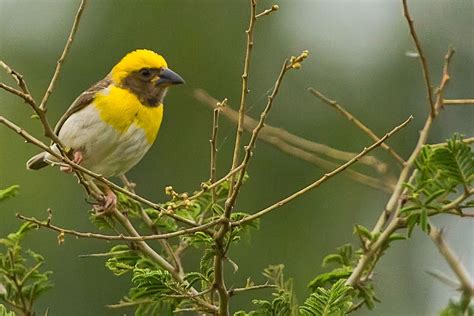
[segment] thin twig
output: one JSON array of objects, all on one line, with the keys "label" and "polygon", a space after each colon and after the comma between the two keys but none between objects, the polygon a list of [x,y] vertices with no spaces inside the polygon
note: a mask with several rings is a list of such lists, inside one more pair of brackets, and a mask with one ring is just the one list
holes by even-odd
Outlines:
[{"label": "thin twig", "polygon": [[273,6],[269,9],[267,9],[262,12],[258,14],[256,14],[255,18],[257,19],[261,17],[269,15],[274,12],[278,10],[279,8],[279,6],[277,5],[271,5]]},{"label": "thin twig", "polygon": [[214,290],[214,288],[210,287],[212,288],[209,288],[200,292],[190,295],[185,294],[185,295],[179,294],[173,295],[175,294],[166,294],[162,295],[165,297],[174,298],[189,298],[202,296]]},{"label": "thin twig", "polygon": [[77,231],[70,229],[68,229],[54,225],[49,222],[39,220],[34,217],[28,217],[17,213],[16,216],[21,220],[33,223],[39,226],[61,233],[74,236],[80,238],[90,238],[106,240],[110,241],[114,240],[135,241],[141,241],[154,240],[167,239],[187,234],[191,234],[196,232],[205,230],[218,224],[222,222],[222,220],[217,220],[195,227],[179,230],[172,232],[159,234],[134,236],[118,235],[107,235],[98,233],[82,232]]},{"label": "thin twig", "polygon": [[263,284],[261,285],[257,285],[241,288],[237,288],[229,290],[229,295],[232,296],[249,291],[257,290],[261,289],[276,288],[276,285],[270,284]]},{"label": "thin twig", "polygon": [[[229,224],[231,214],[242,184],[244,176],[248,166],[258,135],[264,124],[269,112],[271,109],[275,98],[280,88],[283,79],[288,70],[299,67],[301,62],[308,56],[308,52],[305,51],[297,57],[291,57],[291,60],[286,59],[283,64],[274,86],[272,94],[269,97],[265,108],[261,114],[259,122],[253,131],[251,138],[247,146],[245,146],[245,155],[241,164],[242,167],[238,174],[232,191],[229,191],[229,195],[224,206],[224,212],[221,218],[225,220],[220,229],[215,236],[215,248],[216,253],[214,257],[214,283],[219,295],[219,315],[229,315],[229,295],[225,284],[224,273],[224,261],[226,257],[226,250],[225,236],[231,228]],[[239,124],[240,129],[243,125]],[[244,116],[242,116],[242,123]]]},{"label": "thin twig", "polygon": [[[328,98],[318,91],[313,88],[308,88],[308,91],[321,100],[325,103],[329,105],[334,108],[351,122],[359,128],[366,134],[374,141],[378,141],[379,137],[369,128],[358,119],[352,114],[335,101]],[[382,142],[381,147],[388,152],[402,165],[405,163],[404,159],[394,150],[386,144]]]},{"label": "thin twig", "polygon": [[57,62],[57,66],[46,91],[39,106],[39,109],[44,112],[46,111],[46,105],[49,98],[53,90],[58,77],[67,54],[69,51],[79,25],[80,20],[86,4],[88,0],[82,0],[77,11],[70,33],[62,53],[60,57]]},{"label": "thin twig", "polygon": [[446,105],[474,105],[474,99],[443,99],[443,104]]},{"label": "thin twig", "polygon": [[28,142],[42,149],[61,161],[70,166],[74,169],[86,174],[108,186],[115,191],[122,193],[133,199],[146,205],[154,209],[161,211],[163,215],[168,216],[182,223],[192,226],[197,226],[198,224],[193,221],[172,213],[166,211],[158,204],[150,201],[141,196],[131,192],[117,185],[99,174],[97,174],[82,166],[75,163],[68,158],[59,154],[17,125],[0,115],[0,124],[3,124],[21,136]]},{"label": "thin twig", "polygon": [[377,147],[387,139],[404,127],[414,118],[411,116],[401,124],[389,132],[378,141],[366,148],[357,155],[350,160],[344,164],[335,169],[331,172],[327,173],[322,177],[316,181],[302,189],[270,206],[254,214],[237,221],[232,222],[232,226],[236,226],[256,219],[284,205],[294,199],[317,187],[332,177],[348,168],[351,165],[355,163],[362,157]]},{"label": "thin twig", "polygon": [[[229,172],[224,176],[218,180],[211,184],[203,183],[201,183],[201,187],[202,189],[186,199],[187,201],[191,201],[196,199],[206,192],[213,189],[217,187],[223,183],[229,180],[229,178],[233,176],[235,174],[240,170],[241,170],[243,166],[239,165],[234,169]],[[182,202],[178,202],[175,207],[176,208],[181,206],[185,204],[186,202],[184,201]]]},{"label": "thin twig", "polygon": [[438,115],[438,111],[443,107],[443,100],[444,96],[445,88],[448,83],[450,79],[449,71],[449,67],[450,61],[454,53],[454,49],[450,47],[448,51],[444,57],[444,62],[442,76],[439,86],[436,91],[436,95],[435,110]]},{"label": "thin twig", "polygon": [[[225,203],[225,208],[224,215],[226,218],[230,218],[230,213],[231,213],[238,194],[243,181],[244,176],[247,169],[248,164],[250,160],[252,151],[256,143],[257,137],[260,131],[264,125],[265,120],[273,104],[273,101],[278,92],[283,78],[288,69],[287,66],[289,60],[285,60],[281,69],[280,73],[274,86],[272,94],[268,97],[268,101],[266,106],[263,112],[261,113],[259,122],[255,128],[253,129],[251,138],[249,142],[245,149],[245,155],[243,160],[241,164],[242,168],[239,172],[238,177],[236,181],[234,189]],[[238,126],[242,127],[243,121],[244,116],[239,116],[239,123],[242,119],[242,123]]]},{"label": "thin twig", "polygon": [[25,93],[10,86],[0,82],[0,87],[8,92],[13,94],[21,98],[26,102],[30,104],[35,101],[31,98],[31,96]]},{"label": "thin twig", "polygon": [[446,242],[443,237],[442,231],[437,228],[430,222],[430,230],[429,235],[437,247],[442,256],[443,256],[453,272],[457,277],[461,285],[461,291],[465,293],[468,298],[474,297],[474,283],[467,271],[453,251]]},{"label": "thin twig", "polygon": [[460,283],[455,280],[451,279],[451,278],[440,271],[434,270],[429,270],[425,272],[435,278],[444,284],[456,290],[460,288]]},{"label": "thin twig", "polygon": [[[209,181],[211,185],[216,181],[217,163],[217,146],[216,146],[218,134],[219,124],[219,119],[220,109],[226,106],[227,100],[226,98],[221,102],[217,102],[215,108],[213,112],[213,116],[212,133],[210,141],[210,179]],[[212,195],[212,203],[215,204],[217,199],[215,187],[211,189]]]},{"label": "thin twig", "polygon": [[118,177],[120,178],[120,179],[124,185],[127,190],[132,193],[136,193],[135,191],[136,185],[137,184],[129,180],[127,176],[125,174]]},{"label": "thin twig", "polygon": [[[274,127],[266,123],[259,135],[259,139],[271,143],[272,140],[278,139],[289,144],[291,147],[298,147],[305,151],[326,156],[341,161],[346,161],[352,158],[356,153],[339,150],[323,144],[314,142],[290,133],[284,129]],[[368,155],[362,158],[360,162],[375,169],[378,173],[386,173],[388,168],[386,163],[383,162],[373,156]],[[195,98],[214,109],[218,101],[202,89],[196,89],[194,93]],[[237,124],[238,120],[238,113],[230,107],[220,109],[222,114],[233,123]],[[251,132],[257,126],[258,121],[249,116],[245,115],[243,127],[245,130]],[[298,158],[302,158],[297,155],[292,155]]]},{"label": "thin twig", "polygon": [[[428,212],[428,215],[431,216],[436,215],[441,213],[445,213],[450,211],[459,209],[460,205],[466,200],[470,197],[474,195],[474,188],[470,188],[472,189],[465,190],[462,195],[459,196],[455,199],[449,203],[444,205],[441,209]],[[457,215],[460,215],[460,213],[456,212]]]},{"label": "thin twig", "polygon": [[407,0],[402,0],[403,6],[403,12],[408,24],[410,31],[411,36],[415,44],[420,60],[422,66],[422,70],[427,92],[427,97],[429,102],[430,110],[430,114],[433,118],[436,115],[435,110],[435,103],[433,99],[432,85],[430,80],[429,71],[426,58],[423,51],[419,40],[414,26],[414,22],[410,15],[408,7]]},{"label": "thin twig", "polygon": [[[399,227],[400,223],[399,213],[401,208],[401,198],[405,191],[404,184],[408,179],[411,171],[416,159],[427,141],[430,130],[434,120],[437,116],[439,107],[442,107],[442,98],[439,97],[434,105],[434,112],[430,112],[421,131],[416,145],[400,173],[395,189],[380,216],[371,233],[377,234],[380,233],[387,222],[391,217],[392,219],[385,229],[377,239],[367,245],[369,250],[360,257],[357,264],[346,282],[347,285],[353,286],[357,284],[362,276],[367,265],[372,257],[386,241],[390,237],[391,233]],[[441,96],[449,80],[449,63],[454,52],[450,47],[445,57],[445,63],[443,70],[442,78],[439,89],[440,91],[438,95]]]},{"label": "thin twig", "polygon": [[[469,144],[474,143],[474,137],[468,137],[470,138],[466,138],[462,139],[462,143],[463,141],[464,143]],[[447,145],[447,142],[443,142],[441,143],[431,144],[429,145],[433,148],[445,146]]]},{"label": "thin twig", "polygon": [[[254,28],[256,21],[256,0],[250,0],[250,16],[248,29],[246,31],[247,37],[246,48],[243,71],[242,78],[241,96],[240,100],[239,113],[239,117],[237,126],[235,143],[231,169],[235,169],[237,167],[239,159],[241,142],[241,138],[243,131],[243,125],[246,108],[246,99],[249,92],[248,85],[248,81],[251,58],[252,49],[254,44],[253,39],[253,34]],[[229,196],[232,194],[235,177],[232,177],[229,192]]]},{"label": "thin twig", "polygon": [[21,74],[13,69],[5,63],[4,62],[0,60],[0,67],[4,69],[7,73],[13,77],[17,84],[23,92],[27,95],[31,95],[28,88],[26,83],[23,78],[22,74]]},{"label": "thin twig", "polygon": [[[283,152],[287,154],[315,165],[326,171],[330,171],[338,167],[338,164],[324,159],[312,152],[307,151],[312,149],[316,152],[322,153],[327,156],[340,160],[349,160],[354,157],[357,153],[344,152],[319,143],[315,143],[292,134],[280,128],[276,128],[266,124],[261,130],[258,137],[261,140],[272,145]],[[364,185],[386,192],[391,193],[394,187],[394,179],[381,180],[348,168],[344,175]],[[382,172],[386,172],[387,165],[379,161],[373,156],[368,155],[361,158],[359,162],[370,166]],[[217,101],[203,90],[195,90],[195,97],[200,101],[214,108]],[[233,123],[237,123],[238,117],[238,113],[229,107],[221,108],[221,113]],[[257,126],[258,122],[252,118],[246,115],[244,121],[244,130],[251,132]]]},{"label": "thin twig", "polygon": [[[145,241],[140,240],[135,242],[141,251],[149,258],[157,263],[171,274],[176,281],[186,283],[184,280],[182,275],[165,259],[150,247]],[[136,230],[131,223],[127,217],[117,210],[112,210],[112,214],[121,224],[128,232],[132,236],[139,238],[143,237],[136,231]],[[192,287],[189,290],[189,298],[194,300],[196,303],[210,311],[216,312],[217,307],[197,297],[192,296],[200,293]]]},{"label": "thin twig", "polygon": [[[160,239],[159,242],[163,248],[172,259],[178,272],[184,275],[182,264],[178,257],[175,254],[169,242],[165,239]],[[152,232],[156,235],[161,234],[161,232],[151,219],[144,209],[140,206],[139,208],[140,216],[144,222]],[[130,192],[135,193],[136,184],[129,181],[126,175],[122,175],[120,178],[122,182],[125,186]]]}]

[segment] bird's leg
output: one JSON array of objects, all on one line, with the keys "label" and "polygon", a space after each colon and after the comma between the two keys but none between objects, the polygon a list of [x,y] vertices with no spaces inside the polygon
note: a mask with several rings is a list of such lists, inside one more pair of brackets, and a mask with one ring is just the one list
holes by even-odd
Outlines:
[{"label": "bird's leg", "polygon": [[111,210],[117,207],[117,197],[115,193],[107,186],[105,188],[104,207],[107,210]]},{"label": "bird's leg", "polygon": [[108,215],[108,213],[116,208],[117,204],[117,200],[118,200],[116,195],[108,186],[104,185],[100,187],[102,187],[103,194],[102,198],[98,203],[94,205],[94,208],[98,214],[99,215]]},{"label": "bird's leg", "polygon": [[[83,159],[83,155],[81,151],[79,150],[77,150],[73,152],[73,157],[72,161],[78,165],[82,163]],[[62,166],[60,167],[60,171],[62,171],[66,173],[71,173],[73,172],[73,168],[71,166],[67,165],[68,166]]]}]

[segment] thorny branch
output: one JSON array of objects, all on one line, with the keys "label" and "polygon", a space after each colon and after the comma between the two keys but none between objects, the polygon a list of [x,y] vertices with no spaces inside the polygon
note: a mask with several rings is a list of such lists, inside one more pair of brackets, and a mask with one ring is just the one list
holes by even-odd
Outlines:
[{"label": "thorny branch", "polygon": [[[237,127],[235,143],[231,169],[235,169],[237,167],[240,153],[241,141],[241,136],[243,132],[243,124],[246,108],[246,99],[249,92],[248,85],[248,81],[251,58],[252,49],[254,44],[253,39],[253,32],[256,21],[256,0],[250,0],[250,16],[248,29],[246,31],[247,39],[243,73],[242,76],[242,82],[238,124]],[[229,196],[232,194],[234,182],[234,177],[231,178],[231,183],[229,192]]]},{"label": "thorny branch", "polygon": [[[313,142],[290,133],[282,128],[277,128],[265,123],[259,134],[259,139],[272,145],[283,152],[287,154],[311,163],[327,171],[337,168],[337,164],[320,156],[326,156],[336,160],[345,161],[349,160],[357,154],[336,149],[323,144]],[[359,172],[349,169],[344,174],[353,180],[365,185],[391,193],[393,191],[390,183],[394,181],[390,179],[381,180]],[[360,158],[360,163],[372,167],[380,173],[387,173],[387,165],[373,156],[368,155]],[[197,89],[194,94],[195,98],[213,108],[218,101],[203,90]],[[232,122],[236,124],[238,120],[238,113],[229,107],[221,108],[221,114]],[[243,127],[247,132],[252,132],[258,123],[255,119],[245,115]]]},{"label": "thorny branch", "polygon": [[[21,128],[4,117],[0,116],[0,123],[15,131],[27,141],[39,147],[45,151],[51,154],[62,162],[72,167],[76,172],[80,183],[85,187],[87,192],[93,194],[97,194],[97,190],[96,186],[82,178],[82,173],[86,174],[107,185],[114,190],[122,193],[153,208],[162,211],[160,206],[145,199],[114,184],[100,175],[96,174],[85,168],[72,162],[62,149],[61,143],[52,130],[46,116],[46,103],[54,88],[55,83],[59,75],[63,63],[72,43],[87,1],[82,0],[78,10],[67,42],[47,90],[39,107],[29,92],[22,76],[3,62],[0,63],[0,66],[13,77],[22,91],[17,90],[2,83],[1,88],[20,97],[31,106],[40,119],[46,135],[55,143],[59,145],[60,153],[56,153],[48,146]],[[165,259],[150,247],[136,230],[127,217],[115,209],[112,213],[113,217],[118,220],[131,236],[127,236],[137,240],[134,241],[143,253],[170,273],[178,282],[184,282],[182,277],[183,273],[179,270],[179,266],[174,267]],[[50,218],[45,222],[36,221],[36,219],[23,217],[19,215],[22,219],[35,222],[41,226],[56,230],[62,234],[68,233],[81,237],[93,237],[105,239],[109,238],[117,239],[117,236],[112,236],[106,237],[106,235],[81,233],[70,230],[65,230],[52,225]],[[178,221],[195,227],[201,226],[200,231],[206,228],[199,224],[168,212],[162,212]],[[203,307],[205,310],[213,312],[217,309],[215,306],[199,298],[192,298],[198,305]],[[189,290],[191,296],[198,292],[191,286]],[[126,236],[118,236],[118,239],[124,239]],[[158,239],[162,239],[167,236],[159,236]],[[185,232],[181,231],[177,236]]]},{"label": "thorny branch", "polygon": [[167,233],[148,235],[132,236],[122,235],[124,234],[116,235],[108,235],[97,233],[86,232],[82,232],[57,226],[52,224],[50,220],[44,221],[39,220],[34,217],[30,217],[22,215],[17,213],[16,215],[19,219],[36,224],[40,227],[43,227],[57,232],[61,234],[66,234],[74,236],[80,238],[92,238],[106,240],[110,241],[114,240],[133,241],[139,241],[156,240],[169,239],[174,237],[181,236],[186,234],[190,234],[210,228],[222,222],[222,220],[218,220],[211,222],[198,226],[190,228],[178,230],[173,232]]},{"label": "thorny branch", "polygon": [[[219,123],[219,117],[221,108],[225,107],[227,103],[227,99],[225,99],[221,102],[216,102],[216,107],[214,108],[213,115],[212,133],[210,141],[211,152],[210,157],[210,181],[209,181],[211,185],[216,182],[217,162],[217,142]],[[212,204],[216,203],[217,198],[216,197],[216,192],[215,188],[211,188],[212,196]]]},{"label": "thorny branch", "polygon": [[[401,205],[401,197],[405,194],[407,189],[402,186],[408,180],[416,159],[426,142],[434,120],[437,116],[442,103],[444,91],[449,80],[449,64],[454,51],[451,47],[445,55],[442,77],[437,93],[437,98],[435,103],[430,98],[430,112],[421,131],[416,145],[409,158],[404,165],[395,188],[385,208],[379,218],[372,231],[375,234],[382,233],[375,241],[371,242],[367,245],[367,250],[360,258],[355,268],[346,282],[347,285],[354,286],[358,283],[371,259],[378,251],[394,231],[400,228],[401,219],[399,216]],[[413,21],[409,14],[406,0],[403,0],[404,13],[409,23],[411,33],[415,41],[420,56],[423,56],[420,45],[413,26]],[[427,74],[426,58],[422,58],[423,71],[429,88],[429,80]],[[384,230],[384,226],[391,217],[391,221]],[[431,96],[431,87],[428,94]]]},{"label": "thorny branch", "polygon": [[439,251],[457,277],[461,285],[460,291],[470,300],[474,295],[474,283],[469,275],[467,271],[453,251],[446,242],[443,237],[443,232],[430,223],[430,230],[429,235],[437,247]]},{"label": "thorny branch", "polygon": [[226,255],[227,248],[224,241],[226,233],[231,229],[230,221],[230,217],[246,172],[259,132],[263,127],[268,114],[272,107],[275,98],[279,91],[283,79],[288,70],[299,68],[302,61],[308,57],[308,52],[305,51],[297,57],[292,56],[290,60],[285,60],[283,64],[277,79],[274,85],[273,91],[269,97],[265,108],[260,115],[260,119],[257,125],[254,129],[250,140],[248,144],[245,148],[245,155],[241,164],[242,168],[239,172],[233,189],[229,194],[224,206],[224,213],[221,217],[229,223],[223,223],[221,227],[215,236],[216,252],[214,259],[214,271],[215,279],[214,283],[219,295],[219,315],[229,315],[229,294],[226,287],[224,277],[224,268],[223,266]]},{"label": "thorny branch", "polygon": [[233,226],[240,225],[244,223],[249,221],[254,220],[282,206],[296,198],[317,187],[332,177],[348,168],[351,165],[355,163],[362,157],[367,154],[374,149],[379,146],[387,139],[404,127],[414,118],[410,116],[408,119],[398,126],[396,127],[376,142],[362,151],[344,164],[335,169],[331,172],[327,173],[322,177],[308,186],[298,191],[284,199],[254,214],[232,223]]},{"label": "thorny branch", "polygon": [[[402,0],[404,12],[421,61],[430,107],[430,113],[421,132],[417,143],[407,162],[384,142],[411,121],[411,117],[380,138],[340,105],[312,89],[312,93],[335,108],[371,137],[376,142],[357,154],[344,152],[297,137],[283,130],[265,125],[266,118],[272,106],[284,76],[288,70],[300,67],[300,63],[308,56],[307,52],[285,61],[264,110],[257,121],[245,115],[249,71],[253,44],[253,31],[257,19],[270,14],[278,9],[277,4],[257,15],[256,0],[250,0],[250,20],[247,32],[247,42],[243,73],[240,105],[238,114],[225,107],[226,99],[214,111],[211,144],[210,184],[202,184],[202,190],[167,210],[135,193],[133,185],[124,177],[125,189],[81,166],[70,160],[53,131],[46,116],[46,105],[61,71],[62,66],[73,41],[87,0],[82,0],[66,43],[48,87],[39,106],[30,93],[22,75],[0,60],[0,66],[15,79],[19,89],[0,82],[0,88],[21,98],[33,109],[40,119],[46,136],[59,145],[60,153],[55,152],[48,146],[6,118],[0,116],[0,122],[17,133],[28,142],[48,152],[75,171],[79,181],[89,194],[97,194],[96,189],[82,176],[87,175],[119,192],[176,220],[192,227],[168,233],[159,233],[148,215],[142,210],[142,219],[153,231],[154,235],[141,235],[126,216],[116,209],[112,210],[112,216],[127,230],[127,235],[108,235],[76,231],[52,225],[50,215],[46,221],[17,214],[20,219],[57,232],[62,236],[67,234],[80,238],[133,241],[144,254],[169,272],[176,281],[186,284],[180,261],[176,259],[180,248],[174,250],[167,244],[167,239],[210,229],[214,227],[219,228],[215,234],[214,283],[211,287],[200,292],[193,287],[179,295],[173,296],[192,299],[197,306],[180,310],[211,312],[216,315],[229,315],[229,298],[235,294],[245,291],[275,287],[267,284],[227,290],[224,277],[224,263],[227,259],[228,244],[225,239],[227,233],[237,226],[256,219],[289,202],[321,184],[359,161],[375,167],[380,173],[386,172],[386,165],[367,154],[380,145],[404,166],[390,198],[372,232],[380,233],[379,237],[367,244],[367,248],[346,283],[354,286],[360,281],[371,258],[378,255],[380,249],[393,232],[406,226],[406,222],[399,215],[401,199],[405,192],[402,186],[408,179],[416,158],[426,141],[433,122],[443,105],[473,104],[473,100],[468,99],[454,100],[444,99],[444,92],[449,79],[448,67],[453,53],[451,48],[446,55],[442,78],[438,88],[433,95],[426,59],[415,31],[413,21],[408,11],[407,0]],[[332,171],[306,187],[264,209],[237,221],[231,221],[231,215],[258,137],[283,151]],[[224,214],[218,219],[205,224],[173,214],[174,208],[193,200],[210,190],[215,203],[215,187],[230,179],[229,194],[224,206]],[[227,117],[237,122],[236,138],[231,169],[223,178],[216,180],[218,119],[221,112]],[[460,280],[464,291],[472,295],[474,291],[473,284],[442,238],[441,233],[433,225],[430,235]],[[174,260],[174,266],[147,244],[147,240],[159,240]],[[373,186],[380,186],[384,182],[352,170],[347,170],[347,174],[357,181],[368,182]],[[454,212],[461,202],[474,193],[468,189],[464,195],[442,208],[441,212]],[[241,138],[244,128],[252,132],[248,145],[244,147],[246,153],[239,165]],[[315,152],[340,160],[349,160],[340,166],[316,156]],[[220,299],[217,307],[212,299],[208,301],[205,295],[216,290]],[[385,185],[384,190],[393,190],[390,186]],[[141,302],[129,302],[134,305]]]},{"label": "thorny branch", "polygon": [[408,7],[407,0],[402,0],[403,6],[403,12],[408,24],[412,38],[416,47],[421,64],[427,92],[427,97],[429,102],[430,108],[430,114],[433,118],[436,114],[435,103],[434,104],[433,96],[432,87],[429,74],[429,71],[426,58],[423,51],[419,40],[414,26],[414,22],[410,15]]},{"label": "thorny branch", "polygon": [[45,93],[39,106],[39,108],[42,112],[46,112],[46,105],[49,98],[54,88],[56,82],[59,76],[62,66],[67,55],[74,40],[79,24],[82,15],[86,4],[87,4],[87,0],[82,0],[76,14],[70,33],[65,46],[61,55],[57,62],[57,65],[50,82],[48,87]]}]

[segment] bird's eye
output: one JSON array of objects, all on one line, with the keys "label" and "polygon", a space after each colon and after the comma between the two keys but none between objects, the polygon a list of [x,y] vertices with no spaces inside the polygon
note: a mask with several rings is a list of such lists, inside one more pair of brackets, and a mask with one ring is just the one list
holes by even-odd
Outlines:
[{"label": "bird's eye", "polygon": [[149,78],[151,75],[151,71],[148,69],[142,69],[140,72],[141,76],[144,78]]}]

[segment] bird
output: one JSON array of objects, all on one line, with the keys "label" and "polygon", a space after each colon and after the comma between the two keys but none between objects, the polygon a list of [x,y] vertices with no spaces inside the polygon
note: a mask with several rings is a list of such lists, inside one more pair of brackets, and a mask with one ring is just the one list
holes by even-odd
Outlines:
[{"label": "bird", "polygon": [[[164,99],[170,86],[185,83],[181,76],[169,68],[163,56],[151,50],[145,49],[137,49],[125,55],[112,69],[105,78],[99,81],[79,95],[57,123],[54,132],[70,154],[73,162],[107,178],[123,175],[133,167],[142,159],[156,139],[163,117]],[[48,152],[41,152],[27,161],[26,165],[27,169],[36,170],[61,162]],[[118,199],[111,189],[102,184],[104,196],[101,207],[105,210],[115,207]],[[72,167],[62,165],[61,170],[67,172],[72,172]],[[53,144],[51,148],[56,154],[60,152],[57,144]]]}]

